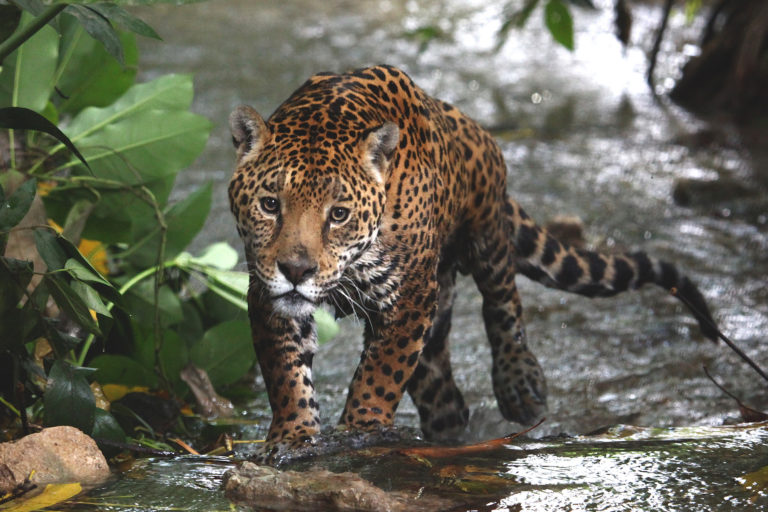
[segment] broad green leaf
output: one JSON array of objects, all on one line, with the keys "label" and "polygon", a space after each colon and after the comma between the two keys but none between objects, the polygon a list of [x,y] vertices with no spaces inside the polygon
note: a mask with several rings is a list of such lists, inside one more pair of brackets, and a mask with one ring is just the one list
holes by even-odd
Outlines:
[{"label": "broad green leaf", "polygon": [[52,297],[61,310],[73,321],[89,332],[98,335],[102,334],[98,325],[91,315],[88,307],[84,301],[72,287],[59,275],[50,273],[45,275],[44,280]]},{"label": "broad green leaf", "polygon": [[181,371],[189,362],[188,348],[186,343],[173,331],[164,331],[163,336],[161,349],[159,355],[160,363],[163,373],[172,385],[176,393],[183,396],[188,390],[187,385],[181,380],[180,375]]},{"label": "broad green leaf", "polygon": [[114,103],[104,108],[88,108],[84,110],[74,118],[68,127],[67,132],[72,140],[76,142],[83,138],[88,137],[110,125],[117,123],[133,116],[140,112],[150,110],[187,110],[191,104],[193,92],[191,75],[164,75],[150,82],[134,85]]},{"label": "broad green leaf", "polygon": [[[58,35],[52,27],[46,25],[4,60],[0,74],[0,107],[11,106],[19,106],[28,108],[37,112],[43,111],[53,90],[53,79],[58,53]],[[30,23],[33,17],[30,13],[24,12],[18,30]]]},{"label": "broad green leaf", "polygon": [[110,23],[108,19],[95,9],[84,5],[72,4],[65,9],[66,13],[76,17],[90,36],[102,43],[107,52],[123,65],[124,63],[124,56],[121,42],[117,33]]},{"label": "broad green leaf", "polygon": [[38,252],[47,266],[49,271],[59,270],[64,268],[65,263],[69,259],[65,251],[60,243],[61,238],[47,229],[36,229],[34,233],[34,237]]},{"label": "broad green leaf", "polygon": [[[29,210],[36,193],[36,179],[29,179],[16,189],[16,190],[9,198],[4,198],[2,189],[0,189],[0,231],[8,231],[19,223],[24,217]],[[0,126],[2,126],[2,111],[5,109],[0,109]]]},{"label": "broad green leaf", "polygon": [[114,3],[93,3],[88,6],[106,18],[122,27],[124,29],[146,37],[157,39],[161,39],[154,29],[138,18],[132,15]]},{"label": "broad green leaf", "polygon": [[[192,264],[205,267],[212,267],[221,270],[230,270],[236,266],[239,258],[237,251],[225,242],[217,242],[205,248],[200,256],[194,257],[190,257],[189,260]],[[205,272],[204,269],[197,268],[200,271]]]},{"label": "broad green leaf", "polygon": [[549,0],[545,7],[545,23],[547,27],[556,41],[569,50],[574,50],[574,44],[573,21],[568,9],[561,0]]},{"label": "broad green leaf", "polygon": [[[177,172],[192,163],[205,146],[210,128],[210,122],[202,117],[187,111],[192,99],[192,79],[185,75],[167,75],[148,83],[135,85],[113,104],[103,108],[86,108],[76,116],[65,131],[85,154],[97,177],[121,182],[130,185],[142,184],[148,186],[160,204],[165,204]],[[126,193],[126,199],[112,204],[113,210],[95,212],[96,217],[109,218],[118,213],[122,219],[127,213],[136,218],[126,202],[137,200],[134,194]],[[73,166],[77,162],[73,160],[63,167]],[[98,209],[109,207],[104,201]]]},{"label": "broad green leaf", "polygon": [[[211,125],[205,118],[187,111],[175,110],[147,110],[137,112],[130,116],[110,124],[86,137],[75,136],[72,140],[78,139],[77,144],[93,169],[94,175],[100,178],[117,181],[129,185],[143,184],[148,186],[161,205],[165,204],[178,172],[192,163],[205,146]],[[72,160],[69,165],[77,163]],[[84,109],[84,113],[92,109]]]},{"label": "broad green leaf", "polygon": [[75,114],[87,106],[104,107],[111,104],[133,85],[137,71],[138,53],[134,35],[127,33],[118,33],[123,46],[125,61],[123,67],[96,41],[87,35],[82,27],[68,15],[62,15],[63,35],[59,54],[57,86],[63,97],[55,97],[61,113]]},{"label": "broad green leaf", "polygon": [[[168,260],[173,258],[187,247],[203,226],[211,206],[212,196],[212,185],[209,183],[202,186],[177,203],[168,208],[165,214],[165,220],[167,227],[164,259]],[[139,267],[148,267],[157,263],[158,254],[161,238],[159,227],[156,223],[148,226],[140,226],[141,229],[133,234],[134,244],[141,240],[147,240],[138,250],[130,255],[129,260]]]},{"label": "broad green leaf", "polygon": [[82,155],[74,145],[59,128],[44,116],[38,113],[33,110],[22,107],[6,107],[0,109],[0,128],[31,130],[41,131],[50,134],[64,144],[87,168],[89,165]]},{"label": "broad green leaf", "polygon": [[45,424],[49,426],[64,425],[70,425],[78,428],[87,434],[91,433],[95,417],[95,406],[94,397],[86,378],[68,363],[62,360],[55,360],[48,377],[48,383],[44,397]]},{"label": "broad green leaf", "polygon": [[[169,330],[163,330],[161,346],[159,354],[159,363],[165,376],[178,394],[185,394],[188,389],[186,385],[180,378],[180,372],[189,361],[187,344],[179,336],[176,332]],[[155,368],[155,341],[154,330],[151,324],[146,324],[136,328],[135,349],[134,357],[142,366]]]},{"label": "broad green leaf", "polygon": [[103,439],[116,442],[124,442],[126,438],[126,434],[125,433],[111,413],[99,408],[95,408],[95,419],[92,432],[92,436],[98,440]]},{"label": "broad green leaf", "polygon": [[206,370],[214,387],[218,387],[233,383],[248,372],[256,359],[252,341],[250,327],[247,321],[231,321],[219,324],[207,331],[203,336],[202,340],[193,346],[190,352],[190,360],[199,367]]},{"label": "broad green leaf", "polygon": [[[130,312],[132,317],[141,325],[151,327],[154,323],[155,311],[153,279],[146,279],[129,290],[123,297],[124,309]],[[159,290],[159,305],[161,326],[166,327],[175,325],[184,320],[179,296],[166,286],[161,286]]]},{"label": "broad green leaf", "polygon": [[316,323],[318,343],[322,344],[332,339],[339,333],[340,329],[338,324],[330,313],[323,309],[317,308],[314,314],[314,318]]},{"label": "broad green leaf", "polygon": [[123,355],[99,355],[89,362],[89,366],[97,369],[94,379],[101,384],[122,384],[128,386],[145,386],[151,388],[157,387],[157,378],[152,370],[146,367],[133,358]]},{"label": "broad green leaf", "polygon": [[218,270],[212,267],[208,267],[203,271],[207,278],[207,285],[210,291],[243,311],[247,311],[248,307],[246,297],[249,281],[249,277],[247,273],[242,272]]}]

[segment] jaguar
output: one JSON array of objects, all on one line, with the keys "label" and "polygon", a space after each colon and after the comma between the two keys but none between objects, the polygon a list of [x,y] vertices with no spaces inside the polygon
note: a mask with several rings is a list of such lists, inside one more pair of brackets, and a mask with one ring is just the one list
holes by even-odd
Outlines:
[{"label": "jaguar", "polygon": [[248,307],[253,340],[273,415],[260,460],[266,463],[313,440],[322,426],[312,378],[312,364],[317,345],[313,313],[320,303],[330,304],[339,315],[356,314],[364,324],[364,342],[339,423],[352,429],[368,431],[390,426],[403,393],[408,392],[418,410],[421,429],[426,439],[443,440],[458,438],[468,424],[468,409],[453,377],[448,344],[456,273],[471,274],[482,296],[482,316],[491,350],[493,390],[502,415],[509,420],[529,425],[545,411],[547,390],[544,373],[528,345],[522,320],[523,310],[516,285],[517,273],[547,286],[589,297],[607,297],[651,283],[671,292],[688,306],[706,337],[716,339],[717,329],[700,290],[673,264],[655,259],[643,252],[601,253],[562,243],[534,221],[507,193],[507,169],[500,149],[490,133],[450,104],[427,95],[401,69],[381,65],[339,74],[320,73],[310,77],[266,121],[250,106],[238,106],[228,120],[236,152],[236,169],[229,185],[230,203],[243,244],[249,272]]}]

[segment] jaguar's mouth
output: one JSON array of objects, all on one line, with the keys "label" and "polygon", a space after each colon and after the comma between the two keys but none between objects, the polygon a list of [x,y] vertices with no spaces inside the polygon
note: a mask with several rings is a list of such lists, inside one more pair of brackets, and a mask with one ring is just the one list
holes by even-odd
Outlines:
[{"label": "jaguar's mouth", "polygon": [[312,315],[316,307],[316,303],[296,290],[292,290],[274,297],[273,302],[276,311],[283,313],[287,316],[296,317],[303,317]]}]

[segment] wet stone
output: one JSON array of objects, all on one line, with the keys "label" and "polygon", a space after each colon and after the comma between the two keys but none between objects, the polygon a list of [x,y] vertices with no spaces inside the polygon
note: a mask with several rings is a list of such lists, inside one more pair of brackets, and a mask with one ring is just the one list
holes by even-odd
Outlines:
[{"label": "wet stone", "polygon": [[260,510],[278,510],[313,511],[317,510],[360,511],[398,511],[443,510],[451,503],[433,496],[421,496],[417,493],[393,492],[386,492],[353,473],[334,473],[326,470],[314,469],[302,472],[294,471],[281,471],[271,467],[245,462],[224,474],[223,486],[227,498],[242,506],[256,507]]},{"label": "wet stone", "polygon": [[93,439],[74,427],[60,426],[45,429],[38,433],[29,435],[17,441],[0,444],[0,492],[7,492],[23,482],[31,474],[30,482],[39,486],[48,483],[61,482],[97,483],[104,480],[110,476],[110,471],[106,460]]}]

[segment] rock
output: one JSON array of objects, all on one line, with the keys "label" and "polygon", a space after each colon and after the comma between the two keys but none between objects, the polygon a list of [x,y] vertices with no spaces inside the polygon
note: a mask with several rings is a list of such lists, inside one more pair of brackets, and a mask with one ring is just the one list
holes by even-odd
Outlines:
[{"label": "rock", "polygon": [[60,426],[45,429],[38,433],[29,435],[17,441],[0,444],[0,493],[8,492],[23,482],[33,472],[31,482],[38,485],[57,482],[97,483],[109,477],[110,471],[106,460],[93,439],[74,427]]},{"label": "rock", "polygon": [[386,492],[353,473],[335,473],[325,470],[315,469],[301,472],[293,471],[281,471],[271,467],[245,462],[224,474],[223,484],[227,498],[242,506],[254,507],[260,510],[323,511],[398,511],[442,510],[449,508],[450,502],[432,496],[409,494],[401,492]]}]

